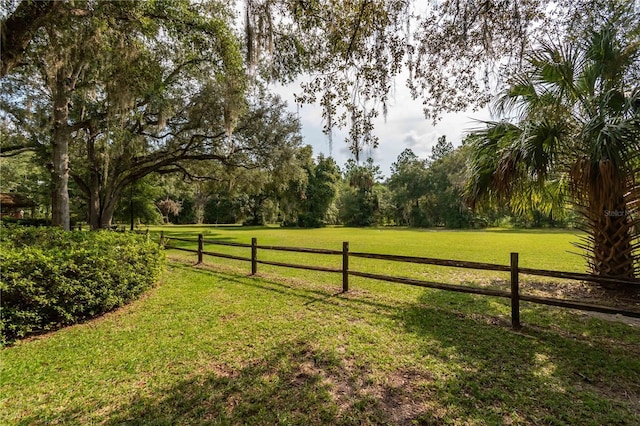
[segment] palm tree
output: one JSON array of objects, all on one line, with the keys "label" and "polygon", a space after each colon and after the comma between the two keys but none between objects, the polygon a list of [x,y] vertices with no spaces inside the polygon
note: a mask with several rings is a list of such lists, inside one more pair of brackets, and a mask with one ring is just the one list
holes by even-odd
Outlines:
[{"label": "palm tree", "polygon": [[474,134],[473,151],[466,197],[472,205],[484,199],[514,198],[522,195],[522,188],[548,187],[549,182],[564,182],[569,199],[583,218],[587,237],[579,246],[586,250],[589,269],[593,275],[621,279],[633,279],[640,270],[634,256],[638,246],[638,205],[640,201],[639,172],[640,160],[640,88],[638,81],[638,56],[640,45],[637,32],[624,38],[619,35],[613,22],[608,22],[586,39],[572,44],[544,41],[528,56],[523,71],[514,77],[511,85],[495,102],[499,114],[511,113],[511,120],[488,122],[486,128]]}]

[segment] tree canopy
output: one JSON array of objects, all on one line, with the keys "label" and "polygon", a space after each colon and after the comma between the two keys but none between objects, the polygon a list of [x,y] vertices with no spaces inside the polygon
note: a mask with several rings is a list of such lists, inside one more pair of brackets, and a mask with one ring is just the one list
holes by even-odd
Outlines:
[{"label": "tree canopy", "polygon": [[[68,180],[70,175],[88,197],[92,227],[108,226],[118,198],[125,187],[149,173],[180,170],[183,161],[211,159],[226,161],[241,148],[231,136],[244,107],[244,76],[240,46],[229,27],[230,11],[216,3],[167,2],[133,2],[87,1],[62,4],[56,7],[56,21],[48,20],[34,35],[22,56],[26,63],[4,77],[1,103],[6,127],[11,135],[1,149],[5,155],[29,149],[38,151],[43,159],[48,157],[51,171],[53,224],[69,228]],[[8,21],[21,11],[22,2]]]},{"label": "tree canopy", "polygon": [[[537,41],[534,35],[550,29],[576,38],[621,9],[624,1],[585,0],[544,2],[537,0],[440,0],[429,2],[398,0],[245,0],[243,17],[236,19],[239,2],[177,0],[169,2],[115,2],[103,0],[9,2],[1,21],[3,94],[0,100],[3,122],[2,156],[34,149],[51,172],[53,223],[69,228],[69,178],[86,195],[92,227],[107,226],[123,189],[150,173],[188,172],[189,161],[213,160],[238,166],[236,154],[260,148],[238,130],[244,117],[249,117],[250,92],[264,83],[304,80],[298,102],[319,102],[323,109],[324,129],[330,136],[334,126],[349,126],[347,142],[357,162],[365,146],[377,146],[372,120],[379,114],[385,115],[397,80],[404,80],[415,97],[423,100],[425,117],[436,120],[441,113],[484,105],[500,85],[526,64],[524,53]],[[636,9],[622,25],[637,32]],[[633,77],[640,76],[635,65]]]},{"label": "tree canopy", "polygon": [[356,159],[366,145],[376,146],[378,141],[373,131],[372,120],[380,114],[385,115],[397,81],[407,84],[414,97],[423,100],[425,118],[436,120],[444,112],[452,112],[485,105],[511,72],[522,65],[523,54],[535,39],[533,35],[543,33],[550,28],[561,32],[575,25],[575,16],[586,14],[597,15],[599,10],[615,8],[623,2],[602,2],[597,0],[541,2],[537,0],[441,0],[429,2],[398,0],[319,0],[311,1],[283,0],[246,0],[246,29],[247,61],[259,77],[288,82],[302,75],[309,75],[298,95],[299,102],[319,102],[323,109],[324,129],[329,136],[334,126],[348,125],[349,133],[347,142]]},{"label": "tree canopy", "polygon": [[[595,275],[625,279],[635,278],[638,268],[636,261],[640,196],[638,153],[640,149],[640,86],[637,77],[640,48],[640,24],[635,20],[636,31],[623,32],[630,16],[637,17],[630,8],[627,13],[614,14],[578,39],[544,39],[526,55],[526,67],[511,80],[511,85],[496,102],[498,111],[510,114],[505,121],[488,123],[487,129],[476,134],[468,193],[469,199],[474,202],[491,195],[508,200],[520,197],[533,187],[543,194],[555,186],[557,195],[566,195],[583,219],[587,236],[585,244],[589,267]],[[563,192],[562,185],[569,189]]]}]

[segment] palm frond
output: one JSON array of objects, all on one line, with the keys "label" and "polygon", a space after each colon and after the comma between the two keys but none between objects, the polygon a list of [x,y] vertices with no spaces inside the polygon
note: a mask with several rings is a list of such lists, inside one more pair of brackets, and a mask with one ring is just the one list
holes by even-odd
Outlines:
[{"label": "palm frond", "polygon": [[471,134],[472,136],[470,144],[472,153],[468,166],[468,172],[467,183],[465,189],[465,202],[472,207],[473,207],[487,197],[497,196],[500,191],[494,189],[495,176],[498,169],[498,164],[500,160],[500,153],[505,140],[514,138],[519,133],[519,129],[511,123],[504,122],[484,121],[485,128],[477,130]]},{"label": "palm frond", "polygon": [[521,148],[523,152],[522,158],[523,162],[523,166],[527,169],[531,177],[541,180],[546,179],[550,171],[554,170],[558,164],[558,157],[562,154],[561,147],[562,143],[566,139],[569,132],[569,128],[566,121],[549,119],[545,118],[541,120],[527,123],[522,138]]},{"label": "palm frond", "polygon": [[637,38],[628,41],[617,33],[617,29],[611,20],[581,42],[565,43],[545,40],[529,54],[523,72],[513,77],[511,84],[494,102],[494,112],[505,115],[510,114],[516,124],[503,121],[485,123],[487,128],[477,132],[470,164],[466,198],[474,202],[491,197],[510,201],[512,208],[530,211],[533,205],[549,203],[554,197],[546,197],[551,179],[564,182],[563,191],[554,186],[557,200],[569,193],[578,213],[582,215],[588,236],[584,246],[590,249],[589,264],[594,273],[631,278],[636,273],[633,258],[638,248],[637,244],[639,213],[627,218],[629,208],[640,209],[640,86],[637,81],[640,47]]}]

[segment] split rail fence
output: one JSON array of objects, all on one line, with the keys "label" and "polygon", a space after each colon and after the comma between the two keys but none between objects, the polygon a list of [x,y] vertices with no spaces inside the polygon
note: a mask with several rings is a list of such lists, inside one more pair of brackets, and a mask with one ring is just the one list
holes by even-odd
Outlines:
[{"label": "split rail fence", "polygon": [[[251,262],[251,275],[257,274],[259,264],[331,273],[342,274],[342,292],[349,291],[349,277],[353,276],[421,287],[464,293],[498,297],[510,299],[511,307],[511,322],[513,329],[520,329],[520,301],[579,310],[621,315],[629,317],[640,318],[640,312],[575,301],[521,294],[519,285],[521,274],[609,284],[627,284],[640,286],[640,280],[626,281],[587,274],[527,268],[519,267],[519,253],[510,253],[510,265],[504,265],[466,261],[360,252],[349,251],[349,242],[343,242],[341,250],[258,245],[256,238],[252,238],[251,244],[210,240],[205,240],[201,233],[197,240],[170,236],[160,233],[160,245],[168,249],[178,250],[197,254],[198,263],[202,263],[204,255],[209,256]],[[410,278],[385,275],[349,270],[349,258],[362,258],[459,268],[505,272],[510,272],[510,291],[474,287],[427,281]],[[320,255],[342,256],[342,268],[335,268],[288,263],[258,259],[258,250],[282,251]],[[240,256],[204,250],[205,244],[213,245],[251,248],[250,257]],[[197,242],[197,250],[171,245],[170,241],[177,241],[193,243]]]}]

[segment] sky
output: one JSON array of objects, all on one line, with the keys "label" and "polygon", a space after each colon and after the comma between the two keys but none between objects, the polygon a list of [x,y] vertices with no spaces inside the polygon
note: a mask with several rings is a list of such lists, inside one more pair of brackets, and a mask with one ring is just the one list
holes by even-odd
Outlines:
[{"label": "sky", "polygon": [[[431,154],[431,150],[440,136],[445,135],[454,146],[459,146],[468,131],[482,126],[477,120],[487,120],[491,118],[487,108],[475,112],[471,110],[454,114],[444,114],[435,127],[431,120],[424,119],[422,100],[413,100],[408,89],[403,83],[408,76],[401,73],[396,79],[395,94],[390,100],[386,120],[381,115],[374,121],[375,127],[374,133],[380,141],[377,149],[366,149],[360,160],[370,157],[379,165],[384,176],[389,177],[391,165],[405,148],[411,148],[419,158],[426,158]],[[300,80],[285,87],[276,84],[269,88],[287,102],[290,111],[298,113],[302,127],[303,143],[313,146],[314,157],[321,153],[334,158],[341,168],[352,155],[348,149],[345,139],[349,129],[335,129],[331,145],[327,136],[322,131],[322,108],[317,104],[306,104],[299,106],[294,102],[294,93],[301,94]],[[237,23],[244,26],[244,2],[236,2]]]},{"label": "sky", "polygon": [[[379,146],[375,149],[365,149],[361,159],[372,158],[387,178],[390,174],[391,165],[405,148],[411,148],[419,158],[426,158],[431,154],[431,150],[440,136],[445,135],[454,146],[459,146],[467,132],[482,126],[477,120],[490,120],[489,110],[485,108],[475,112],[471,110],[459,113],[445,114],[434,127],[431,120],[425,119],[422,110],[422,102],[411,98],[409,91],[405,86],[398,84],[395,95],[391,100],[386,120],[381,116],[374,121],[375,127],[374,133],[379,137]],[[345,140],[349,129],[335,129],[333,135],[333,143],[329,144],[329,139],[322,131],[322,110],[318,104],[305,104],[298,107],[294,101],[293,93],[302,93],[299,84],[294,83],[286,87],[280,86],[272,87],[273,91],[281,96],[287,102],[289,110],[298,114],[302,125],[303,143],[311,145],[315,156],[321,153],[327,156],[332,156],[341,168],[351,156]]]}]

